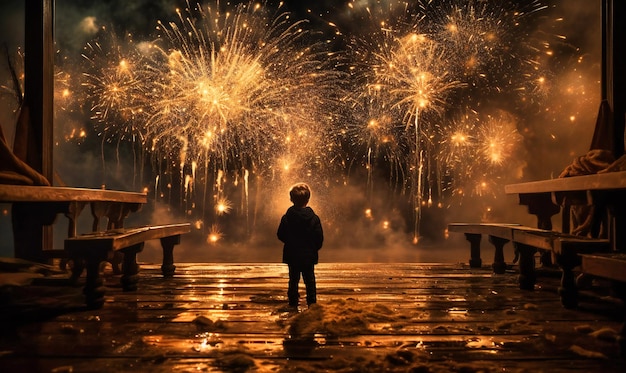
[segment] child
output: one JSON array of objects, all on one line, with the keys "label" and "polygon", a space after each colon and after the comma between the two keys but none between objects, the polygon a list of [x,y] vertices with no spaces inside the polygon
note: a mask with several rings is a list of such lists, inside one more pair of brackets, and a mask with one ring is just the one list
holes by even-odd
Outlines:
[{"label": "child", "polygon": [[307,206],[311,194],[309,186],[304,183],[298,183],[291,187],[289,194],[293,204],[282,217],[277,233],[278,238],[284,243],[283,252],[283,263],[287,263],[289,271],[288,298],[290,307],[297,307],[299,300],[298,287],[301,273],[305,284],[307,305],[316,304],[316,286],[314,270],[314,265],[318,263],[318,252],[321,248],[323,243],[323,233],[320,219],[311,208]]}]

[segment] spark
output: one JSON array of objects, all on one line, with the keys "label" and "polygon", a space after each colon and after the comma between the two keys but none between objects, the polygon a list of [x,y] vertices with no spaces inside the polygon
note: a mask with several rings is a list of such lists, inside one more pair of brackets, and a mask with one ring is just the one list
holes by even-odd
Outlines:
[{"label": "spark", "polygon": [[218,215],[222,215],[227,214],[231,211],[232,207],[232,203],[228,200],[225,198],[220,198],[217,202],[215,206],[215,210]]},{"label": "spark", "polygon": [[489,165],[501,165],[508,161],[513,156],[517,146],[521,142],[522,138],[516,129],[516,124],[511,117],[490,117],[488,121],[481,128],[481,137],[479,141],[481,142],[481,151],[482,155]]},{"label": "spark", "polygon": [[214,224],[214,225],[211,226],[209,233],[206,240],[208,244],[214,245],[218,243],[223,237],[223,234],[218,226]]}]

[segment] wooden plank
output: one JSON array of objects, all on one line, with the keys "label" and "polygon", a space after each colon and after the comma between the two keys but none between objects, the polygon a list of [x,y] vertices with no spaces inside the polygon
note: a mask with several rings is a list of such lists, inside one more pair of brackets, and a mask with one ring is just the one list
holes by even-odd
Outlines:
[{"label": "wooden plank", "polygon": [[77,250],[95,248],[103,248],[111,250],[117,250],[132,246],[145,241],[189,233],[191,230],[190,223],[179,223],[175,224],[147,226],[128,229],[118,229],[99,232],[94,232],[69,238],[65,240],[65,249],[70,250]]},{"label": "wooden plank", "polygon": [[143,193],[97,189],[44,186],[29,186],[7,185],[0,185],[0,201],[3,202],[114,202],[143,204],[147,203],[147,194]]},{"label": "wooden plank", "polygon": [[539,249],[546,250],[553,250],[553,236],[548,233],[548,234],[540,232],[531,232],[525,231],[519,230],[521,231],[515,231],[513,240],[516,242],[531,246]]},{"label": "wooden plank", "polygon": [[610,172],[599,174],[576,176],[546,180],[534,181],[529,182],[505,185],[505,193],[509,194],[548,193],[559,191],[574,191],[597,190],[626,189],[626,171],[619,171],[617,172]]},{"label": "wooden plank", "polygon": [[512,229],[521,226],[520,224],[492,223],[450,223],[448,226],[448,232],[456,232],[474,234],[478,234],[491,235],[511,240],[513,238]]},{"label": "wooden plank", "polygon": [[626,254],[618,253],[612,253],[610,254],[587,254],[581,255],[582,259],[582,271],[589,274],[626,283]]}]

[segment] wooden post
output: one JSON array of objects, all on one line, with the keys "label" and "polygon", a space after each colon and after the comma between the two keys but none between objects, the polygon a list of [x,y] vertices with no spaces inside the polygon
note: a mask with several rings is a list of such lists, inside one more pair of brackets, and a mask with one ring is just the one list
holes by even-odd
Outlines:
[{"label": "wooden post", "polygon": [[[51,183],[53,178],[53,110],[54,82],[54,44],[53,31],[54,13],[53,8],[54,0],[25,0],[25,35],[24,84],[24,100],[22,110],[26,111],[25,138],[21,139],[21,143],[24,147],[24,159],[26,163],[41,174]],[[25,237],[26,252],[16,252],[15,257],[38,261],[45,261],[42,250],[53,249],[52,226],[41,226],[37,224],[28,224],[32,219],[28,209],[22,211],[21,206],[14,205],[12,209],[14,229],[14,234],[20,237]],[[18,224],[18,228],[23,230],[17,233],[15,225],[17,220],[23,220],[24,225]]]},{"label": "wooden post", "polygon": [[46,177],[48,181],[52,181],[53,173],[53,115],[54,77],[54,54],[53,25],[54,19],[53,0],[25,0],[25,52],[24,69],[25,73],[24,84],[24,104],[28,108],[30,116],[29,135],[33,141],[29,142],[34,148],[27,148],[29,165]]},{"label": "wooden post", "polygon": [[612,137],[613,139],[613,152],[616,158],[624,154],[624,133],[626,117],[626,92],[623,91],[626,84],[626,73],[623,68],[626,64],[626,56],[619,50],[625,45],[626,40],[624,20],[621,16],[626,15],[626,2],[619,0],[604,0],[602,5],[603,9],[602,64],[602,97],[607,100],[613,113],[614,121]]}]

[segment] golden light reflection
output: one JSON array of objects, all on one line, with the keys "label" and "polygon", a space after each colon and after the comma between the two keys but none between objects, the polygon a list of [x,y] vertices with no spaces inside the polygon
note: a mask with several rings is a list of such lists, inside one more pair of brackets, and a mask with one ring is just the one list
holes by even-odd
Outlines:
[{"label": "golden light reflection", "polygon": [[[456,308],[458,307],[454,307],[447,310],[447,311],[450,316],[454,318],[466,318],[468,313],[468,309]],[[466,301],[464,297],[459,300]]]},{"label": "golden light reflection", "polygon": [[474,349],[479,349],[483,352],[493,354],[497,354],[499,349],[503,346],[501,342],[496,342],[490,337],[473,337],[466,342],[466,347]]}]

